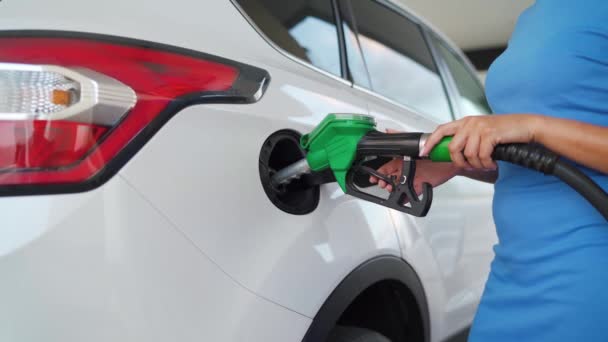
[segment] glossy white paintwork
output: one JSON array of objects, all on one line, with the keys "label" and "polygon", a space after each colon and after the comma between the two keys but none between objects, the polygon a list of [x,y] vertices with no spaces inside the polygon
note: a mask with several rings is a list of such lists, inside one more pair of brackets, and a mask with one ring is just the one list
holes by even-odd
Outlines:
[{"label": "glossy white paintwork", "polygon": [[0,341],[50,341],[55,342],[78,341],[280,341],[297,340],[311,323],[309,318],[266,301],[240,285],[224,272],[150,203],[120,176],[114,178],[102,188],[85,194],[0,199],[0,213],[2,217],[0,255]]},{"label": "glossy white paintwork", "polygon": [[228,0],[199,1],[179,0],[149,3],[145,1],[8,0],[0,2],[0,30],[45,29],[91,32],[143,39],[202,51],[264,68],[273,76],[269,89],[260,102],[249,105],[198,105],[181,111],[106,185],[89,193],[57,196],[0,198],[0,213],[5,223],[0,228],[0,341],[247,341],[300,341],[317,310],[344,276],[365,260],[378,255],[400,255],[414,267],[423,282],[431,314],[432,340],[437,342],[470,323],[485,279],[494,239],[489,209],[490,188],[460,179],[436,190],[435,203],[429,218],[417,219],[343,195],[335,184],[322,186],[320,207],[308,216],[292,216],[277,209],[268,201],[259,182],[257,160],[263,140],[276,130],[288,128],[306,133],[329,112],[370,113],[377,117],[380,128],[432,131],[434,122],[286,57],[264,41]]}]

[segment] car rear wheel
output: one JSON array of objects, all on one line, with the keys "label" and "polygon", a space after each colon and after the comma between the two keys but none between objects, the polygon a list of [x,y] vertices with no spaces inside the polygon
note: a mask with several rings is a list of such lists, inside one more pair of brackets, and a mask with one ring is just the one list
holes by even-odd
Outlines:
[{"label": "car rear wheel", "polygon": [[328,342],[391,342],[388,338],[377,332],[371,330],[354,327],[336,326],[331,333],[327,341]]}]

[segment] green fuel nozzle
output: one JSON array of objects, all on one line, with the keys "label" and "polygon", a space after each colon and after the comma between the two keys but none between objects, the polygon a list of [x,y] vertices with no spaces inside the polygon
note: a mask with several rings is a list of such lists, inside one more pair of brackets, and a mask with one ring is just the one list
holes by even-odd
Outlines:
[{"label": "green fuel nozzle", "polygon": [[[377,131],[374,118],[366,115],[346,114],[330,114],[308,134],[301,137],[300,145],[307,153],[305,158],[277,172],[272,178],[273,185],[277,187],[288,183],[306,173],[321,172],[330,169],[340,187],[345,193],[418,216],[426,216],[432,200],[432,189],[430,184],[423,184],[422,198],[414,191],[415,160],[422,158],[419,156],[428,135],[424,133],[402,133],[390,134]],[[393,190],[388,198],[382,198],[363,191],[361,184],[356,184],[357,175],[375,176],[393,185]],[[402,158],[404,163],[401,177],[397,178],[380,174],[365,163],[380,158]],[[449,161],[448,139],[445,139],[430,152],[429,159],[436,161]]]},{"label": "green fuel nozzle", "polygon": [[330,114],[310,133],[302,136],[300,143],[302,148],[307,151],[306,159],[312,171],[322,171],[328,168],[332,170],[336,179],[342,190],[346,192],[346,176],[357,156],[357,150],[360,140],[369,133],[375,130],[376,125],[375,121],[372,117],[361,115],[337,114]]},{"label": "green fuel nozzle", "polygon": [[[448,145],[452,141],[452,137],[450,136],[448,137],[444,137],[430,152],[428,158],[429,159],[435,162],[450,162],[452,161]],[[424,142],[423,144],[422,146],[424,146]]]},{"label": "green fuel nozzle", "polygon": [[[279,171],[272,176],[271,185],[275,190],[307,173],[315,173],[322,176],[324,171],[330,170],[342,190],[347,194],[415,216],[425,216],[430,208],[433,192],[430,184],[423,183],[420,196],[414,189],[414,180],[416,169],[416,160],[421,159],[420,152],[430,134],[424,133],[404,133],[390,134],[377,131],[375,121],[372,117],[362,115],[330,114],[311,132],[303,136],[300,142],[301,146],[307,153],[305,158]],[[573,164],[563,160],[556,154],[537,144],[503,144],[496,146],[492,154],[493,159],[507,162],[557,177],[569,185],[586,199],[608,220],[608,194],[590,178]],[[431,150],[427,159],[437,162],[451,162],[448,146],[452,138],[447,136]],[[393,191],[386,197],[380,197],[371,192],[367,192],[363,189],[370,186],[369,176],[373,176],[392,185]],[[383,175],[376,171],[378,167],[393,158],[402,158],[403,165],[400,177]],[[316,177],[323,180],[312,185],[317,185],[329,182],[325,177]]]}]

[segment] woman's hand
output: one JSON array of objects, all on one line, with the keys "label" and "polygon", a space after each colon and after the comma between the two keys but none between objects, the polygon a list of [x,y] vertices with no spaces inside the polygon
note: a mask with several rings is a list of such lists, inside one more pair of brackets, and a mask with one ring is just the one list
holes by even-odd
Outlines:
[{"label": "woman's hand", "polygon": [[439,126],[428,139],[421,155],[425,157],[444,136],[454,136],[449,145],[451,159],[457,167],[465,169],[475,168],[480,169],[496,169],[496,165],[492,159],[491,155],[496,145],[506,143],[527,143],[535,141],[535,131],[542,120],[539,115],[519,114],[511,114],[507,115],[487,116],[471,116]]},{"label": "woman's hand", "polygon": [[[420,194],[422,191],[422,183],[429,183],[434,187],[439,186],[458,174],[459,169],[452,163],[438,163],[425,160],[418,160],[416,163],[416,174],[414,180],[414,186],[416,193]],[[399,179],[401,175],[404,160],[397,158],[388,162],[378,169],[378,172],[390,176],[392,175]],[[390,192],[393,190],[391,185],[375,177],[371,176],[369,181]]]}]

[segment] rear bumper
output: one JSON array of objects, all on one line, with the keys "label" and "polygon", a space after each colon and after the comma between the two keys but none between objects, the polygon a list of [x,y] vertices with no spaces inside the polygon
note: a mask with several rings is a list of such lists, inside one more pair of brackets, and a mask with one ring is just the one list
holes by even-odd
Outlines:
[{"label": "rear bumper", "polygon": [[95,191],[71,195],[11,197],[0,198],[0,287],[0,341],[27,341],[105,341],[299,341],[310,323],[309,319],[262,299],[243,288],[226,275],[142,197],[121,176],[117,176]]}]

